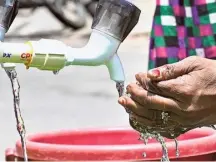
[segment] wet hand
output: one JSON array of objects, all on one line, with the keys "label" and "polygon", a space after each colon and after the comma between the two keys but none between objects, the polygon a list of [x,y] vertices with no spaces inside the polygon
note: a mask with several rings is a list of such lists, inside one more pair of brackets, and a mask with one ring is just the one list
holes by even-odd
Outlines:
[{"label": "wet hand", "polygon": [[[122,97],[118,100],[120,104],[132,112],[130,116],[140,123],[142,125],[155,127],[158,125],[163,126],[163,129],[172,128],[187,128],[189,129],[201,126],[206,126],[216,124],[216,61],[193,56],[194,57],[189,57],[177,63],[163,66],[152,70],[147,73],[141,73],[136,75],[136,78],[139,84],[128,84],[127,91],[130,95],[130,97]],[[167,112],[168,116],[166,124],[161,124],[162,119],[161,111]]]}]

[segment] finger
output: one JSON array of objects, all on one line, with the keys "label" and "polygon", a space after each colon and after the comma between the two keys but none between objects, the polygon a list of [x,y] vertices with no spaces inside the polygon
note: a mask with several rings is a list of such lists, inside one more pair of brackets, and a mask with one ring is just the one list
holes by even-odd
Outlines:
[{"label": "finger", "polygon": [[152,81],[148,78],[146,76],[144,73],[140,73],[135,76],[144,89],[152,93],[162,96],[171,98],[175,100],[180,100],[181,96],[182,98],[181,94],[185,94],[189,92],[190,92],[190,86],[186,86],[191,84],[185,84],[187,83],[191,83],[191,80],[190,75],[184,75],[179,77],[175,79],[167,80],[158,82]]},{"label": "finger", "polygon": [[168,126],[164,126],[158,125],[153,122],[149,123],[149,121],[139,117],[139,116],[134,115],[130,117],[129,121],[132,128],[142,133],[148,132],[150,133],[155,132],[159,133],[164,137],[168,138],[173,139],[179,136],[181,134],[177,132],[178,133],[173,134],[170,130],[176,127],[178,125],[175,125],[171,123],[170,122]]},{"label": "finger", "polygon": [[152,81],[146,76],[148,75],[144,73],[140,73],[136,75],[136,78],[138,82],[137,86],[139,83],[141,86],[141,87],[150,92],[156,94],[163,96],[165,95],[161,89],[156,86],[156,84],[157,82]]},{"label": "finger", "polygon": [[164,123],[162,120],[162,119],[155,120],[153,121],[146,118],[140,116],[136,114],[130,114],[130,116],[131,120],[135,120],[133,121],[137,122],[144,127],[150,127],[148,128],[152,127],[156,129],[161,130],[161,128],[167,129],[172,128],[178,125],[177,124],[177,123],[171,120],[168,120],[167,123]]},{"label": "finger", "polygon": [[[192,79],[191,81],[190,75],[184,75],[175,79],[165,81],[161,81],[156,83],[154,83],[154,89],[157,89],[159,93],[160,94],[164,96],[172,98],[173,100],[180,101],[184,100],[185,98],[186,97],[189,95],[193,95],[194,91],[192,86],[191,85]],[[149,85],[150,87],[152,86],[150,85]],[[186,99],[190,99],[188,98],[186,98]]]},{"label": "finger", "polygon": [[[146,76],[148,75],[144,73],[140,73],[136,75],[136,80],[137,78],[138,84],[136,85],[140,84],[142,88],[154,94],[160,95],[161,96],[173,98],[173,93],[172,93],[169,91],[167,91],[171,89],[166,86],[165,88],[163,85],[165,82],[163,83],[159,86],[160,83],[164,81],[158,82],[156,82],[151,80]],[[174,84],[170,84],[173,90],[175,93],[176,86],[172,86]],[[169,87],[169,84],[168,85]]]},{"label": "finger", "polygon": [[138,103],[132,100],[131,98],[127,97],[122,97],[119,99],[119,103],[124,107],[130,111],[134,113],[147,119],[152,120],[152,121],[157,119],[158,117],[157,118],[157,113],[154,111],[149,111],[149,110],[144,108]]},{"label": "finger", "polygon": [[[146,119],[147,120],[155,121],[163,119],[162,112],[163,111],[160,111],[152,109],[148,109],[144,107],[137,102],[128,97],[122,97],[119,99],[119,103],[124,107],[135,114]],[[170,121],[174,121],[178,123],[181,123],[181,119],[183,119],[178,115],[174,113],[170,112],[169,113],[167,119]]]},{"label": "finger", "polygon": [[[180,111],[178,110],[182,110],[180,109],[177,102],[172,99],[163,97],[155,94],[153,94],[149,92],[144,89],[136,88],[139,87],[135,84],[129,84],[127,87],[127,91],[131,96],[132,99],[131,100],[127,99],[126,105],[128,104],[132,104],[131,102],[137,101],[140,105],[142,105],[141,107],[137,107],[137,109],[141,109],[139,108],[143,109],[144,106],[147,109],[152,109],[166,111],[172,112],[178,114],[176,113]],[[142,110],[138,110],[140,111]]]},{"label": "finger", "polygon": [[142,85],[140,86],[144,88],[144,89],[148,90],[148,86],[147,82],[151,80],[148,78],[146,73],[138,73],[140,74],[136,74],[135,76],[138,83],[137,85]]},{"label": "finger", "polygon": [[[137,85],[141,85],[142,89],[143,87],[144,89],[150,91],[148,90],[152,90],[152,88],[150,84],[151,84],[155,83],[153,82],[147,77],[147,73],[139,73],[135,75],[136,79],[138,83]],[[156,89],[155,90],[156,92]]]},{"label": "finger", "polygon": [[184,74],[188,73],[193,69],[192,66],[197,60],[199,58],[195,57],[189,57],[185,59],[176,63],[170,64],[165,65],[148,71],[147,76],[152,80],[158,81],[167,80],[173,79],[178,77]]},{"label": "finger", "polygon": [[147,118],[143,117],[133,113],[134,114],[129,114],[130,121],[131,120],[135,121],[133,122],[138,122],[144,126],[147,127],[148,126],[149,127],[155,125],[156,125],[156,124],[155,120],[151,120]]},{"label": "finger", "polygon": [[138,83],[143,86],[144,85],[145,85],[147,79],[150,79],[147,77],[147,73],[143,73],[141,72],[137,74],[136,73],[135,77]]}]

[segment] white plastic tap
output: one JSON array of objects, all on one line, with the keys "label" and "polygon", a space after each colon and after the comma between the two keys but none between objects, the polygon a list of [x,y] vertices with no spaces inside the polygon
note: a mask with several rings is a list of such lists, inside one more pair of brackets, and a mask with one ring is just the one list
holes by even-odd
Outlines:
[{"label": "white plastic tap", "polygon": [[91,66],[95,66],[106,65],[110,73],[110,78],[115,81],[118,82],[124,81],[125,79],[123,68],[120,60],[116,53],[119,46],[121,42],[118,40],[110,36],[96,30],[93,30],[88,43],[82,48],[72,48],[57,40],[43,39],[36,41],[30,41],[27,43],[0,43],[0,63],[21,63],[26,64],[27,68],[31,67],[35,67],[41,70],[45,70],[56,71],[63,69],[65,66],[76,65]]},{"label": "white plastic tap", "polygon": [[[95,66],[106,65],[108,69],[110,74],[110,78],[116,82],[120,83],[125,81],[125,77],[123,68],[120,60],[117,54],[117,51],[120,45],[128,35],[137,23],[141,12],[136,6],[126,0],[100,0],[98,3],[97,9],[92,25],[92,32],[90,38],[88,42],[84,47],[80,48],[72,48],[57,40],[43,39],[36,41],[30,41],[26,43],[0,43],[0,63],[21,63],[25,64],[27,68],[31,67],[35,67],[41,70],[48,70],[56,72],[62,69],[66,66],[76,65],[85,66]],[[14,64],[3,64],[9,66]]]}]

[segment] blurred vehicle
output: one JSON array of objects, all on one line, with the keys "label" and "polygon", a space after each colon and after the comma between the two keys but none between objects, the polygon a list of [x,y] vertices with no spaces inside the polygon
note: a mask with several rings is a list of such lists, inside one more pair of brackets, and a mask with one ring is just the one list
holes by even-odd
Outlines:
[{"label": "blurred vehicle", "polygon": [[22,9],[27,9],[31,8],[33,12],[37,8],[41,7],[45,7],[62,23],[67,26],[76,30],[77,29],[83,28],[86,24],[86,16],[88,12],[92,17],[94,14],[94,8],[96,8],[97,3],[95,2],[97,1],[92,2],[91,0],[86,1],[76,0],[19,0],[19,8]]},{"label": "blurred vehicle", "polygon": [[96,10],[97,4],[99,1],[100,0],[98,0],[82,0],[81,2],[83,3],[88,13],[89,13],[93,18]]},{"label": "blurred vehicle", "polygon": [[36,9],[34,8],[45,6],[45,2],[42,0],[19,0],[19,7],[20,9],[29,8]]}]

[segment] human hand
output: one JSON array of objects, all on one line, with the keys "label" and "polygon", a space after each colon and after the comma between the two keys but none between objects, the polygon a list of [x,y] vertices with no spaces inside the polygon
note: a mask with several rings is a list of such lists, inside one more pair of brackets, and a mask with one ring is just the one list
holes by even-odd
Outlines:
[{"label": "human hand", "polygon": [[[189,129],[204,126],[208,126],[216,123],[216,61],[193,56],[176,63],[167,65],[154,69],[147,73],[141,73],[136,75],[136,79],[140,85],[134,84],[128,84],[127,91],[132,97],[123,97],[119,99],[119,103],[128,109],[132,112],[132,117],[142,125],[156,127],[157,125],[157,119],[162,118],[161,111],[167,112],[169,115],[167,124],[159,125],[165,129],[172,128],[185,128]],[[160,113],[155,113],[158,109]]]}]

